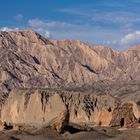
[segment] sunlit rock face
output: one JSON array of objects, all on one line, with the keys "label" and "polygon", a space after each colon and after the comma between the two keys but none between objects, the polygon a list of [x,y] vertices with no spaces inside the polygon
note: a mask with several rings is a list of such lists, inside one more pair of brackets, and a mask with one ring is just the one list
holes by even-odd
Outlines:
[{"label": "sunlit rock face", "polygon": [[62,122],[64,121],[66,113],[66,109],[65,105],[62,101],[62,100],[58,94],[48,95],[50,94],[42,94],[44,93],[39,94],[38,91],[33,92],[35,93],[14,93],[14,92],[10,94],[6,103],[2,108],[1,111],[1,120],[2,122],[6,122],[7,124],[11,124],[25,126],[40,127],[47,126],[51,126],[58,130],[61,129]]},{"label": "sunlit rock face", "polygon": [[[6,101],[2,106],[0,119],[3,125],[2,126],[6,123],[7,125],[27,127],[33,127],[38,128],[45,127],[49,127],[60,132],[64,131],[65,126],[75,126],[75,125],[86,128],[92,128],[96,126],[124,127],[135,127],[138,122],[138,118],[135,115],[133,108],[133,104],[129,103],[122,104],[118,104],[115,99],[108,95],[103,95],[99,96],[93,94],[76,92],[52,90],[44,90],[38,89],[40,90],[16,90],[10,93],[9,97]],[[16,128],[18,127],[13,127]]]}]

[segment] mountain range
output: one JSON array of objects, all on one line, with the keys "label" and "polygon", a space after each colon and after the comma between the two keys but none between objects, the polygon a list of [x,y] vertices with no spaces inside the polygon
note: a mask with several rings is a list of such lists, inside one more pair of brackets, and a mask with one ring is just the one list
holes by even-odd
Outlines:
[{"label": "mountain range", "polygon": [[119,51],[104,47],[104,46],[93,45],[77,40],[50,40],[45,38],[39,34],[31,30],[26,30],[21,32],[0,32],[0,88],[2,92],[6,92],[15,88],[38,88],[36,87],[44,88],[73,87],[81,87],[84,85],[91,85],[100,81],[104,81],[119,82],[123,81],[126,83],[133,81],[139,81],[140,77],[140,46],[137,45],[125,51]]},{"label": "mountain range", "polygon": [[[92,139],[92,135],[97,136],[97,138],[102,137],[101,139],[123,137],[124,139],[129,138],[123,133],[121,137],[119,128],[140,128],[140,114],[140,45],[135,45],[127,50],[123,51],[120,51],[105,47],[101,45],[92,45],[88,43],[77,40],[52,40],[44,37],[30,29],[17,32],[12,31],[6,32],[1,31],[0,34],[0,128],[1,132],[5,132],[5,130],[13,129],[12,133],[8,133],[11,139],[14,138],[22,140],[22,135],[33,138],[33,135],[38,136],[39,138],[51,132],[47,130],[44,134],[44,129],[48,128],[57,131],[62,139],[67,137],[60,134],[71,133],[68,137],[75,137],[67,140],[78,138],[79,140],[82,134],[85,140],[86,136]],[[7,130],[6,133],[0,136],[0,138],[5,136],[7,139]],[[130,139],[133,139],[135,135],[133,133]],[[48,135],[42,138],[45,140]],[[28,133],[23,132],[28,129]],[[19,136],[15,131],[19,131]],[[108,128],[102,128],[103,127],[110,127]],[[40,136],[37,135],[41,132]],[[55,139],[57,139],[58,133]],[[127,134],[130,133],[128,130]]]}]

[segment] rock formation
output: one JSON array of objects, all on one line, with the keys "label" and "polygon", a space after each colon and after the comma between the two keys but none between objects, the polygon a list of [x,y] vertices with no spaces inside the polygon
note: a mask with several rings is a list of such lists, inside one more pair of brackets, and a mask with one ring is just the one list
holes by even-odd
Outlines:
[{"label": "rock formation", "polygon": [[16,90],[11,92],[7,100],[3,106],[2,105],[0,119],[2,123],[8,125],[12,126],[32,127],[38,128],[45,127],[49,127],[58,131],[59,132],[65,131],[71,127],[75,128],[76,126],[87,129],[92,128],[96,126],[101,126],[124,127],[133,127],[138,126],[139,117],[135,116],[135,111],[132,103],[126,103],[118,104],[114,98],[110,96],[104,95],[99,96],[94,94],[65,91],[41,89],[34,89],[30,90]]},{"label": "rock formation", "polygon": [[1,113],[1,120],[2,122],[6,122],[6,124],[11,124],[25,126],[34,126],[34,127],[38,126],[49,125],[56,128],[58,131],[61,127],[61,121],[63,122],[65,118],[66,110],[66,108],[60,97],[56,94],[52,95],[52,96],[48,94],[38,94],[37,91],[34,93],[18,94],[14,93],[10,94],[10,95],[7,102],[6,103],[2,108]]},{"label": "rock formation", "polygon": [[140,111],[139,104],[140,106],[140,83],[139,85],[140,77],[140,46],[137,45],[125,51],[117,51],[103,46],[93,45],[76,40],[49,40],[31,30],[27,30],[20,32],[0,32],[0,106],[1,104],[0,113],[1,129],[12,127],[17,130],[20,126],[25,127],[49,127],[61,132],[72,127],[92,128],[95,126],[130,127],[135,127],[139,125]]},{"label": "rock formation", "polygon": [[57,87],[71,87],[87,85],[91,85],[96,82],[101,80],[118,81],[126,81],[126,82],[134,80],[139,81],[140,77],[139,76],[140,71],[139,68],[139,46],[134,47],[126,51],[122,52],[116,51],[112,49],[106,48],[102,46],[92,45],[83,42],[70,40],[64,40],[60,41],[54,40],[49,40],[45,38],[37,33],[31,30],[26,30],[21,32],[0,32],[0,86],[1,92],[5,93],[12,89],[19,88],[33,88],[40,87],[38,88]]}]

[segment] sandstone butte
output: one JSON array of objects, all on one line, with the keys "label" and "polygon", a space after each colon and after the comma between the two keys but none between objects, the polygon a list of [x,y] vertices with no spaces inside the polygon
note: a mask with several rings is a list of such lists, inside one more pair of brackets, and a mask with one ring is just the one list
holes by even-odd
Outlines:
[{"label": "sandstone butte", "polygon": [[32,127],[36,128],[43,127],[49,127],[58,131],[61,132],[68,130],[72,127],[78,129],[87,130],[95,127],[96,126],[121,127],[139,128],[140,120],[140,46],[138,45],[124,51],[117,51],[103,46],[93,45],[76,40],[50,40],[31,30],[26,30],[21,32],[0,32],[0,106],[0,114],[1,130],[11,127],[14,129],[19,129],[23,127]]}]

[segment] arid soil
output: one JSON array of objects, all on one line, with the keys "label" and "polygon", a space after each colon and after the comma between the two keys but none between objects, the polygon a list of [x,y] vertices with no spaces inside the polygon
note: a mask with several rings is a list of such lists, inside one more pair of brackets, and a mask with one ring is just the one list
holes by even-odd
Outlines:
[{"label": "arid soil", "polygon": [[0,132],[0,140],[139,140],[140,138],[140,129],[133,129],[121,130],[117,130],[113,128],[105,128],[99,127],[101,128],[95,128],[94,130],[90,131],[83,131],[71,134],[72,133],[66,132],[63,134],[59,134],[50,130],[46,129],[40,130],[27,130],[17,131],[5,130],[7,131]]}]

